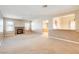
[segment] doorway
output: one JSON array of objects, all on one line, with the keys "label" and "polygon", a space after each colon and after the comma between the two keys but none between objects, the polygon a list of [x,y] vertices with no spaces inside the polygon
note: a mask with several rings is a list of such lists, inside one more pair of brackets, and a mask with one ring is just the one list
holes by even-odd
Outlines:
[{"label": "doorway", "polygon": [[46,21],[43,21],[43,36],[46,38],[48,38],[48,20],[44,20]]}]

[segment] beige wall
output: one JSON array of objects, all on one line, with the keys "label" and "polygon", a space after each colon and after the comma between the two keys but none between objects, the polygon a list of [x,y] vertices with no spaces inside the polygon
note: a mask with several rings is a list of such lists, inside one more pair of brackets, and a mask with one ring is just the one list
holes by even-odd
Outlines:
[{"label": "beige wall", "polygon": [[[56,24],[56,29],[64,29],[73,30],[71,27],[71,22],[74,21],[75,17],[75,14],[71,14],[69,15],[57,17],[52,20],[55,26],[55,20],[56,22],[57,26]],[[74,24],[73,26],[75,27]]]},{"label": "beige wall", "polygon": [[70,29],[70,25],[69,22],[71,21],[66,18],[61,18],[60,21],[60,25],[61,29]]}]

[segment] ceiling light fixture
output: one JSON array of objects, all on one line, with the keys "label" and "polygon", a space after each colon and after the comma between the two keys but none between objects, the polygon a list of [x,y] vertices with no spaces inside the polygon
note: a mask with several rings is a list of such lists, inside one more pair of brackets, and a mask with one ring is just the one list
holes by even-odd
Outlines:
[{"label": "ceiling light fixture", "polygon": [[47,7],[47,5],[43,5],[43,7]]}]

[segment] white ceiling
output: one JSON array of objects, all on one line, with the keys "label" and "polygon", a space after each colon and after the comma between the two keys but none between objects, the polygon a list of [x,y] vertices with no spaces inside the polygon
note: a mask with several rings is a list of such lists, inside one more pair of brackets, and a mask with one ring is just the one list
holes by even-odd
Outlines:
[{"label": "white ceiling", "polygon": [[15,18],[19,18],[23,19],[21,18],[28,19],[34,19],[41,18],[46,17],[44,18],[48,17],[52,16],[52,17],[59,14],[64,13],[70,12],[76,10],[78,10],[79,8],[79,6],[71,5],[48,5],[48,7],[44,8],[43,9],[42,5],[0,5],[0,9],[4,16],[9,17]]}]

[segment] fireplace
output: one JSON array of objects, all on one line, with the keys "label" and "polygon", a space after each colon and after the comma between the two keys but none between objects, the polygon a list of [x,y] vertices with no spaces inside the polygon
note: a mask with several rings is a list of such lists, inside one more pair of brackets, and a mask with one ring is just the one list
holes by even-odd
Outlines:
[{"label": "fireplace", "polygon": [[24,27],[15,27],[15,34],[24,34]]}]

